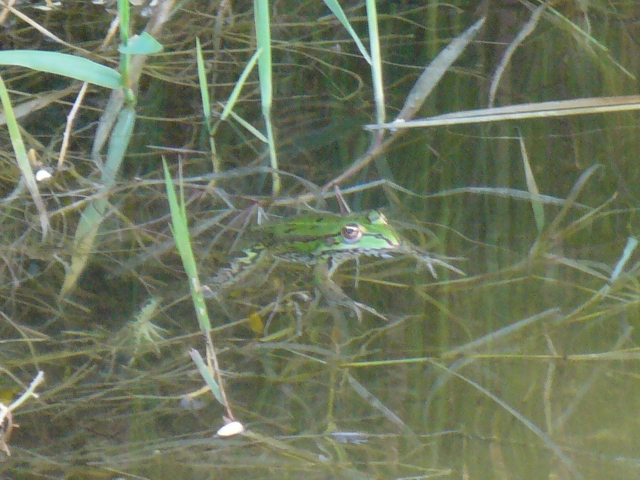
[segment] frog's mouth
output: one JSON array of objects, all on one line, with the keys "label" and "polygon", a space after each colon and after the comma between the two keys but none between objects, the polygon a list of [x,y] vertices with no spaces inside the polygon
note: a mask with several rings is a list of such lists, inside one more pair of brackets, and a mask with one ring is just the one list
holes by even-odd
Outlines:
[{"label": "frog's mouth", "polygon": [[400,247],[402,244],[402,240],[398,239],[395,241],[392,240],[382,234],[368,234],[366,233],[362,236],[367,237],[371,237],[376,238],[376,239],[385,241],[388,245],[388,247],[383,247],[383,249],[386,248],[391,250]]},{"label": "frog's mouth", "polygon": [[[328,252],[322,252],[324,253],[335,253],[346,252],[344,253],[355,252],[362,250],[393,250],[402,246],[402,241],[397,239],[395,240],[390,239],[382,234],[363,233],[357,244],[343,243],[343,247],[332,249]],[[364,247],[360,246],[363,238],[371,238],[387,243],[377,247]],[[341,243],[333,236],[327,236],[324,240],[324,244],[328,247]]]},{"label": "frog's mouth", "polygon": [[326,257],[346,257],[344,258],[359,256],[367,256],[385,258],[391,258],[393,254],[398,252],[399,245],[391,244],[391,246],[387,247],[353,247],[349,248],[345,247],[322,252],[319,256]]}]

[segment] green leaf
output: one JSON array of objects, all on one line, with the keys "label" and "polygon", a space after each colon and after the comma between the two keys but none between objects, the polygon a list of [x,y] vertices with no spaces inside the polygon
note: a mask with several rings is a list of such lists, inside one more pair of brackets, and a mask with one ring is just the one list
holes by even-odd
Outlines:
[{"label": "green leaf", "polygon": [[204,360],[198,351],[192,348],[189,353],[192,359],[196,365],[199,372],[209,388],[219,402],[223,405],[225,405],[224,399],[222,395],[220,387],[213,377]]},{"label": "green leaf", "polygon": [[336,17],[342,24],[351,36],[356,44],[361,53],[367,62],[371,65],[372,61],[371,58],[364,45],[353,28],[349,22],[347,17],[337,0],[325,0],[325,3]]},{"label": "green leaf", "polygon": [[221,120],[225,120],[232,111],[233,108],[249,75],[253,69],[263,49],[259,48],[253,55],[245,67],[239,79],[236,83],[232,92],[225,106],[221,115]]},{"label": "green leaf", "polygon": [[12,65],[21,66],[39,71],[56,74],[101,86],[113,89],[121,89],[121,74],[115,70],[82,57],[56,52],[29,50],[0,51],[0,65]]},{"label": "green leaf", "polygon": [[36,179],[33,173],[22,137],[6,87],[2,78],[0,76],[0,98],[6,119],[9,134],[16,158],[17,163],[25,183],[40,214],[40,219],[42,230],[43,239],[45,238],[50,227],[46,207],[39,192]]},{"label": "green leaf", "polygon": [[158,53],[163,50],[163,46],[154,38],[146,32],[144,32],[140,35],[130,39],[127,46],[119,45],[118,51],[123,54],[137,54],[146,55]]}]

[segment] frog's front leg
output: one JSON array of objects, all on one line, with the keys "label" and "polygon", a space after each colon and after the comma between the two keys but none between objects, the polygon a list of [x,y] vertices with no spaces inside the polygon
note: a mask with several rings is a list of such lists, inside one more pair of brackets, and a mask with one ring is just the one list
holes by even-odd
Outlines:
[{"label": "frog's front leg", "polygon": [[263,248],[254,247],[253,249],[247,249],[235,254],[227,266],[219,269],[214,276],[208,279],[203,286],[203,291],[205,298],[212,298],[229,318],[233,318],[226,302],[227,292],[232,287],[245,285],[245,287],[254,286],[256,279],[263,281],[268,277],[268,272],[263,275],[259,274],[270,260],[265,249]]},{"label": "frog's front leg", "polygon": [[329,262],[325,259],[318,261],[313,270],[313,280],[315,285],[330,303],[344,305],[348,302],[354,302],[344,292],[339,285],[334,282],[331,277],[337,267],[333,265],[329,266]]},{"label": "frog's front leg", "polygon": [[341,288],[338,284],[333,281],[331,277],[342,261],[336,264],[335,260],[330,267],[328,260],[320,260],[315,266],[313,270],[313,278],[315,286],[325,298],[330,305],[340,305],[351,309],[355,314],[359,321],[362,321],[362,310],[366,311],[384,320],[388,319],[371,307],[355,301],[348,296]]}]

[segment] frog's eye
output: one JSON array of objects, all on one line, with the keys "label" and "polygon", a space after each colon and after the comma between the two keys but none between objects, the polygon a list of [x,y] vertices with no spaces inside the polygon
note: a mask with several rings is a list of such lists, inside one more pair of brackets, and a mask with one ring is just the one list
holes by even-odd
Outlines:
[{"label": "frog's eye", "polygon": [[341,230],[341,235],[343,239],[346,243],[354,243],[360,240],[363,234],[362,230],[358,224],[351,223],[344,226]]}]

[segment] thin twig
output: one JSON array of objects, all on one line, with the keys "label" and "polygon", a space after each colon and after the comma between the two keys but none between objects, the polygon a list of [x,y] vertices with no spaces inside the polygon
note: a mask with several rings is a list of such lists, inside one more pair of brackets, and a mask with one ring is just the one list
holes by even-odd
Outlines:
[{"label": "thin twig", "polygon": [[70,136],[73,129],[75,118],[82,103],[88,87],[88,82],[84,82],[73,105],[73,106],[68,115],[59,156],[57,168],[60,169],[63,167],[69,143]]}]

